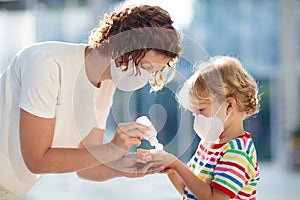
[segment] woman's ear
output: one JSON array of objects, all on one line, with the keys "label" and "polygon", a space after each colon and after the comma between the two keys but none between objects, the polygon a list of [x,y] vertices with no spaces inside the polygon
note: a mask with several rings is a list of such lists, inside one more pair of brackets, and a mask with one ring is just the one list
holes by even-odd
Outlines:
[{"label": "woman's ear", "polygon": [[234,111],[236,108],[236,102],[235,98],[231,97],[227,97],[229,98],[226,98],[227,107],[226,112],[227,115]]}]

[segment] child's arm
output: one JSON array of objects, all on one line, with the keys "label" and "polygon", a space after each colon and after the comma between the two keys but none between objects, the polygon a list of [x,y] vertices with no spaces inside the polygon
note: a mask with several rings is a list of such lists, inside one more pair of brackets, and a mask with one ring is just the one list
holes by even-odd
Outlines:
[{"label": "child's arm", "polygon": [[173,185],[180,194],[181,195],[183,194],[184,186],[185,186],[184,183],[181,178],[177,173],[176,171],[171,171],[173,172],[168,173],[168,177],[172,183]]},{"label": "child's arm", "polygon": [[157,163],[158,164],[162,164],[167,168],[171,168],[173,171],[170,175],[169,177],[171,181],[180,194],[183,194],[183,191],[184,187],[188,187],[189,189],[197,199],[206,200],[212,200],[210,199],[219,200],[228,200],[229,196],[222,192],[216,189],[214,189],[208,184],[199,179],[195,174],[186,167],[186,165],[173,155],[163,151],[153,154],[154,158],[154,159]]},{"label": "child's arm", "polygon": [[199,179],[196,175],[187,168],[181,161],[177,159],[177,160],[170,165],[171,168],[178,173],[178,174],[182,180],[185,186],[189,188],[189,189],[194,195],[197,199],[210,200],[212,199],[217,200],[228,200],[229,196],[222,192],[218,190],[214,189],[208,184]]}]

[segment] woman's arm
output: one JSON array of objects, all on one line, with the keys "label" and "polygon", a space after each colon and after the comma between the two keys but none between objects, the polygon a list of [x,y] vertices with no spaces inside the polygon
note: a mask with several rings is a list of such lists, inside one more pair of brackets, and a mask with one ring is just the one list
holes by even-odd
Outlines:
[{"label": "woman's arm", "polygon": [[[112,167],[108,167],[113,164],[112,163],[108,163],[107,165],[103,164],[100,164],[94,167],[89,168],[81,170],[76,172],[79,178],[95,181],[104,181],[112,178],[119,177],[120,175],[116,169],[115,171]],[[78,148],[86,148],[91,146],[103,144],[104,130],[105,129],[93,128],[91,132],[79,143]]]},{"label": "woman's arm", "polygon": [[[121,158],[115,161],[105,164],[101,164],[97,166],[82,170],[77,171],[77,175],[81,178],[94,181],[104,181],[112,178],[119,177],[127,177],[131,178],[142,177],[147,174],[160,172],[162,170],[162,166],[157,166],[159,167],[152,168],[152,157],[148,155],[144,155],[131,153],[125,155]],[[102,144],[103,141],[104,131],[103,129],[94,128],[87,137],[86,136],[78,146],[78,148],[86,148],[93,145]]]},{"label": "woman's arm", "polygon": [[142,177],[149,174],[157,173],[163,170],[164,168],[163,166],[159,166],[153,167],[152,157],[148,155],[143,155],[134,153],[130,153],[125,155],[121,158],[115,161],[105,164],[103,164],[83,171],[83,177],[81,172],[76,172],[79,176],[85,179],[96,181],[102,181],[116,177],[124,177],[133,178]]},{"label": "woman's arm", "polygon": [[[116,171],[104,164],[99,164],[97,166],[81,170],[76,172],[79,178],[95,181],[103,181],[120,176]],[[91,132],[80,142],[77,148],[87,148],[92,146],[99,145],[103,144],[104,133],[104,129],[94,128],[93,128]],[[108,164],[109,165],[112,163]]]},{"label": "woman's arm", "polygon": [[107,163],[118,159],[124,155],[132,145],[140,145],[140,140],[143,136],[143,135],[149,128],[136,123],[128,123],[119,125],[112,141],[106,144],[96,145],[88,148],[52,148],[51,146],[53,138],[55,125],[55,119],[47,119],[38,117],[27,112],[21,109],[20,114],[20,141],[23,158],[28,168],[31,172],[40,174],[47,173],[59,173],[72,172],[96,166],[102,163]]},{"label": "woman's arm", "polygon": [[119,172],[111,167],[110,168],[111,163],[107,164],[109,165],[101,164],[99,165],[91,168],[79,171],[77,171],[77,174],[80,178],[93,181],[103,181],[111,179],[116,177],[120,177],[121,176]]},{"label": "woman's arm", "polygon": [[[79,178],[90,180],[97,181],[104,181],[115,177],[118,175],[113,170],[105,165],[101,164],[97,165],[97,166],[81,170],[76,172]],[[77,148],[84,148],[92,146],[97,145],[103,144],[104,130],[105,129],[93,128],[91,132],[80,142]]]}]

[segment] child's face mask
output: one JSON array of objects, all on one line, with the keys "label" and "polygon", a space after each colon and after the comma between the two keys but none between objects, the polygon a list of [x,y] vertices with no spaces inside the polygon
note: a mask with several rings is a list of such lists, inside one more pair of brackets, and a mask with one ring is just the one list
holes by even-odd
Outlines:
[{"label": "child's face mask", "polygon": [[133,60],[129,60],[128,67],[126,71],[121,71],[127,66],[120,66],[118,69],[115,64],[115,62],[112,58],[110,67],[111,69],[111,73],[112,79],[117,88],[124,91],[133,91],[141,88],[145,86],[147,83],[151,75],[147,70],[140,68],[140,74],[135,75],[136,73],[136,67],[135,69]]},{"label": "child's face mask", "polygon": [[221,135],[224,130],[224,123],[227,119],[229,115],[227,115],[224,121],[224,122],[218,117],[217,116],[221,109],[224,103],[221,104],[221,105],[213,116],[209,117],[205,117],[204,115],[200,114],[196,115],[194,121],[194,125],[193,127],[195,131],[200,138],[205,141],[218,143],[220,135]]}]

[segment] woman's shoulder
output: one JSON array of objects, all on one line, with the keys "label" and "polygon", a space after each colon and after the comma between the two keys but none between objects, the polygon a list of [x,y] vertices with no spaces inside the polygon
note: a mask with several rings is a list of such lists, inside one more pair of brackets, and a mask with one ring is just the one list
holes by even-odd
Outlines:
[{"label": "woman's shoulder", "polygon": [[31,54],[42,54],[46,52],[50,53],[53,52],[59,52],[61,48],[62,49],[73,49],[76,47],[81,48],[83,49],[86,45],[87,44],[77,43],[71,43],[59,41],[45,41],[43,42],[39,42],[31,44],[22,49],[17,53],[19,56]]},{"label": "woman's shoulder", "polygon": [[17,57],[19,61],[19,63],[30,62],[39,63],[37,64],[43,63],[47,60],[52,60],[56,62],[56,63],[65,62],[69,63],[78,62],[82,63],[82,61],[84,57],[84,50],[86,46],[86,44],[73,43],[69,43],[57,41],[48,41],[44,42],[41,42],[32,44],[21,50],[17,53]]}]

